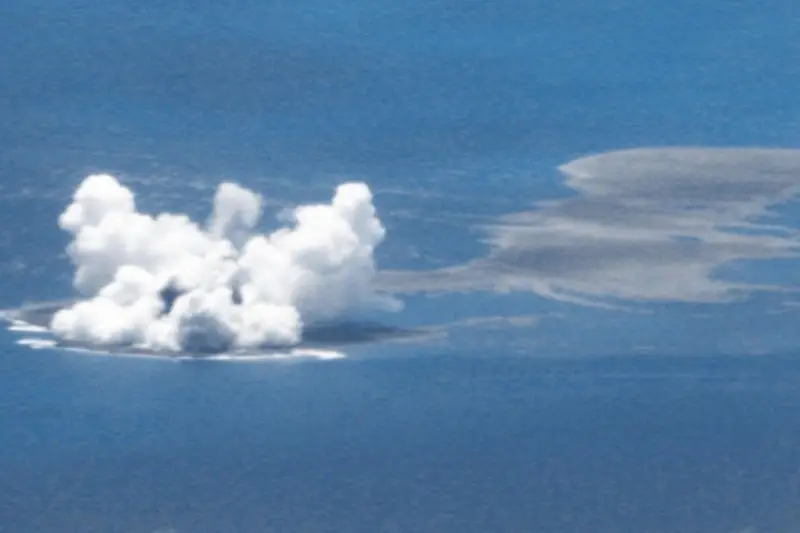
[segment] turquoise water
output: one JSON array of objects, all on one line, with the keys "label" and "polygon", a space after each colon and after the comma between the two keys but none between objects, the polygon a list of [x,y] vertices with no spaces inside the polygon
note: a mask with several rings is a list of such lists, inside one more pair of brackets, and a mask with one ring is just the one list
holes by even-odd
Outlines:
[{"label": "turquoise water", "polygon": [[[407,307],[399,314],[375,317],[382,325],[415,335],[338,345],[346,360],[260,363],[182,362],[120,358],[17,345],[23,334],[3,331],[0,341],[0,532],[471,532],[792,533],[800,527],[798,438],[797,271],[792,249],[759,261],[785,244],[757,238],[714,247],[725,235],[675,229],[690,217],[692,201],[725,213],[716,224],[742,222],[724,209],[776,204],[793,185],[793,158],[779,173],[771,163],[737,160],[702,185],[680,182],[667,171],[636,174],[640,159],[593,173],[594,192],[571,190],[557,167],[582,156],[639,147],[688,146],[793,148],[798,140],[797,18],[792,2],[562,2],[556,5],[516,2],[307,3],[263,2],[105,2],[39,0],[0,7],[0,309],[72,297],[72,269],[56,219],[85,174],[106,170],[134,189],[143,209],[181,211],[203,219],[217,182],[231,179],[264,193],[271,213],[300,202],[324,200],[341,180],[369,182],[388,235],[376,258]],[[540,213],[521,245],[503,248],[497,241],[510,234],[491,230],[511,213]],[[786,201],[771,220],[793,239],[799,211]],[[650,233],[670,230],[681,247],[653,248]],[[546,287],[501,289],[514,279],[545,281]],[[692,177],[710,155],[682,160]],[[590,221],[595,241],[572,231]],[[760,188],[780,173],[779,186]],[[763,226],[737,233],[764,234]]]}]

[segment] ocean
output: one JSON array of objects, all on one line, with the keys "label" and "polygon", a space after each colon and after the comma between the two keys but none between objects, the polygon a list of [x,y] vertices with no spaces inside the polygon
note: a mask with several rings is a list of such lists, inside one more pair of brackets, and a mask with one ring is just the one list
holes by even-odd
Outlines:
[{"label": "ocean", "polygon": [[110,172],[135,193],[138,209],[207,219],[216,185],[231,180],[262,194],[266,215],[258,230],[273,231],[293,205],[328,201],[337,185],[350,179],[368,183],[387,236],[375,252],[378,286],[403,302],[402,311],[370,315],[367,322],[333,323],[306,335],[312,348],[341,356],[203,360],[135,356],[54,345],[47,334],[16,322],[0,332],[0,533],[293,533],[297,532],[434,533],[796,533],[800,528],[800,381],[797,275],[800,114],[799,17],[794,2],[616,0],[367,2],[32,0],[0,6],[0,310],[27,309],[76,297],[67,236],[57,221],[86,175]]}]

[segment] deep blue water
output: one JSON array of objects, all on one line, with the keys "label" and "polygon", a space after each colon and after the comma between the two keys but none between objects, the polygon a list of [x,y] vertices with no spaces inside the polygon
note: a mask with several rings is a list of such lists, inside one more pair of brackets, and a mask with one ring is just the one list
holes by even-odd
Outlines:
[{"label": "deep blue water", "polygon": [[[583,306],[527,292],[464,292],[406,295],[404,312],[380,319],[400,328],[427,328],[428,341],[348,345],[346,361],[261,364],[188,363],[107,357],[19,346],[13,333],[0,333],[0,532],[358,532],[793,533],[800,528],[800,370],[794,293],[756,291],[736,303],[641,301],[635,312]],[[230,178],[263,192],[273,208],[324,198],[344,178],[368,181],[389,236],[377,255],[382,269],[421,271],[461,264],[487,252],[484,226],[502,215],[530,209],[534,202],[571,196],[555,167],[585,154],[643,146],[686,145],[796,147],[800,138],[798,16],[793,1],[567,1],[289,2],[271,0],[233,2],[32,0],[0,6],[0,309],[71,296],[71,269],[56,220],[81,178],[91,171],[111,171],[136,190],[144,209],[184,211],[202,219],[216,183]],[[796,261],[726,264],[726,276],[796,288]],[[796,228],[800,211],[790,204],[779,213],[783,223]]]}]

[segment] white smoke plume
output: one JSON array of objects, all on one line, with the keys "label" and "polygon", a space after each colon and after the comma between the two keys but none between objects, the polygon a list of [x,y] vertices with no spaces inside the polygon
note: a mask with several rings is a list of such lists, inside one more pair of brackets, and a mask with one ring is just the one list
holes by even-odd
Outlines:
[{"label": "white smoke plume", "polygon": [[386,233],[376,214],[369,188],[363,183],[340,184],[330,204],[308,205],[293,209],[293,224],[266,236],[253,233],[261,214],[261,196],[230,182],[219,185],[207,226],[201,226],[184,215],[166,213],[153,216],[136,211],[134,194],[110,175],[91,175],[84,180],[59,220],[60,227],[74,236],[67,252],[76,267],[74,286],[88,297],[54,315],[50,329],[63,340],[102,346],[131,346],[149,350],[175,352],[212,352],[298,344],[305,325],[339,319],[354,311],[399,309],[399,302],[374,290],[375,264],[372,253]]}]

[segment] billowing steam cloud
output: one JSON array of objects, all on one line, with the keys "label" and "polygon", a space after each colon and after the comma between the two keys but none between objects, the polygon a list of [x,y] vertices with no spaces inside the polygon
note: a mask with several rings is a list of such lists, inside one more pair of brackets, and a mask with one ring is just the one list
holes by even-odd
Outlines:
[{"label": "billowing steam cloud", "polygon": [[154,351],[211,352],[298,344],[304,325],[333,320],[358,310],[397,310],[399,302],[372,289],[375,272],[373,252],[386,233],[376,214],[369,188],[360,182],[339,185],[330,204],[300,206],[293,211],[293,225],[263,236],[253,233],[261,214],[261,196],[232,183],[222,183],[215,194],[212,214],[205,228],[181,214],[160,214],[154,217],[137,211],[133,193],[110,175],[92,175],[85,179],[76,192],[72,202],[59,218],[59,226],[74,236],[67,252],[77,268],[73,284],[88,298],[55,313],[50,327],[63,340],[105,346],[133,346]]}]

